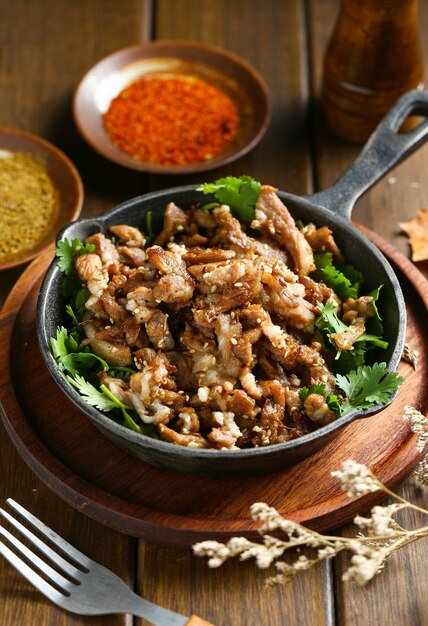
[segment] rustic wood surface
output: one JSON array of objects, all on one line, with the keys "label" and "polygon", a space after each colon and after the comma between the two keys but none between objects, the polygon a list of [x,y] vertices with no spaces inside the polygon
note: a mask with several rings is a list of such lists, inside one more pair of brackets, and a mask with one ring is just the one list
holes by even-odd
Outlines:
[{"label": "rustic wood surface", "polygon": [[[93,152],[77,134],[70,115],[72,93],[82,75],[102,57],[122,47],[153,38],[190,38],[221,46],[241,55],[263,73],[272,91],[274,114],[270,129],[260,145],[247,156],[226,169],[209,173],[207,181],[227,173],[246,173],[300,195],[329,185],[358,154],[358,148],[331,135],[325,128],[317,106],[323,52],[337,12],[338,0],[268,0],[264,2],[253,0],[156,0],[81,0],[75,3],[64,0],[0,0],[0,100],[1,124],[37,133],[59,146],[77,165],[85,186],[84,215],[95,215],[119,202],[146,191],[181,183],[200,182],[194,178],[150,177],[115,166]],[[288,588],[268,589],[264,587],[265,572],[257,571],[252,563],[229,562],[217,570],[208,570],[205,561],[194,558],[188,550],[165,547],[133,539],[98,523],[67,505],[36,478],[16,452],[3,427],[0,431],[0,493],[2,502],[11,495],[84,552],[114,570],[145,597],[187,615],[196,614],[218,626],[257,626],[372,625],[414,626],[428,624],[427,563],[428,542],[417,542],[391,558],[381,575],[363,590],[341,582],[346,560],[323,564],[305,573]],[[397,222],[413,218],[418,209],[428,205],[428,179],[426,175],[427,144],[384,179],[357,204],[354,217],[409,255],[406,238],[398,232]],[[14,624],[75,626],[147,623],[124,616],[90,618],[68,615],[50,604],[4,561],[0,560],[0,623],[5,626]],[[0,274],[0,298],[3,302],[24,268]],[[428,497],[408,479],[399,493],[427,507]],[[421,34],[428,31],[428,3],[421,1],[419,16]],[[402,515],[403,524],[423,524],[422,515]],[[422,38],[426,79],[428,66],[427,38]],[[339,531],[350,534],[355,530],[348,525]]]}]

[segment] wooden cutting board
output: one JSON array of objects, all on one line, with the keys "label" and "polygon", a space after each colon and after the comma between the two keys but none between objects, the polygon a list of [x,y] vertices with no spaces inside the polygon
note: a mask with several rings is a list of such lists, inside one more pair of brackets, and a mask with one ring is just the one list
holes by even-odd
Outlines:
[{"label": "wooden cutting board", "polygon": [[0,401],[5,426],[14,444],[31,469],[60,497],[87,515],[119,531],[157,543],[185,546],[210,537],[223,542],[233,535],[257,536],[256,525],[249,516],[249,507],[254,502],[263,501],[276,508],[283,516],[303,523],[317,530],[325,531],[348,522],[358,513],[363,513],[383,498],[379,491],[359,498],[348,498],[331,472],[339,468],[342,461],[350,458],[368,465],[388,487],[394,488],[410,473],[420,458],[416,450],[414,437],[402,419],[403,407],[410,403],[425,414],[428,410],[428,362],[426,346],[428,342],[427,312],[428,304],[428,283],[411,262],[375,234],[362,229],[394,264],[405,295],[408,315],[407,343],[420,354],[416,371],[404,360],[400,365],[400,372],[406,379],[393,403],[379,414],[352,423],[322,450],[296,465],[277,473],[241,478],[205,478],[169,472],[146,464],[118,448],[96,429],[86,417],[64,396],[51,377],[40,355],[35,329],[35,308],[40,282],[52,257],[52,250],[45,253],[28,267],[11,292],[0,317]]}]

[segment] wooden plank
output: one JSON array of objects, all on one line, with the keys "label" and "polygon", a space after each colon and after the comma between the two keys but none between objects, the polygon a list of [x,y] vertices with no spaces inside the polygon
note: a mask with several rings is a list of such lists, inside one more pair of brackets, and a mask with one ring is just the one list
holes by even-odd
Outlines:
[{"label": "wooden plank", "polygon": [[[358,626],[362,624],[396,624],[402,626],[428,626],[428,616],[427,573],[426,569],[427,551],[426,541],[421,540],[404,548],[389,557],[382,572],[365,587],[361,588],[352,583],[343,583],[340,578],[350,563],[346,556],[337,559],[336,580],[336,592],[337,622],[338,626]],[[419,488],[414,480],[410,480],[398,491],[399,495],[428,510],[428,490]],[[399,524],[406,528],[414,528],[426,526],[426,516],[410,511],[402,511],[396,517]],[[355,536],[355,528],[350,526],[340,530],[344,535]]]},{"label": "wooden plank", "polygon": [[[193,612],[217,626],[308,626],[332,624],[332,605],[327,602],[332,582],[328,571],[322,565],[303,573],[289,586],[265,587],[265,581],[268,576],[275,575],[274,569],[258,570],[253,561],[241,562],[234,560],[228,561],[217,569],[209,569],[205,560],[195,557],[188,551],[147,544],[141,547],[139,561],[141,576],[139,581],[140,591],[146,597],[181,613]],[[149,625],[143,619],[140,624]]]},{"label": "wooden plank", "polygon": [[119,49],[148,38],[151,31],[151,0],[124,0],[119,9],[116,0],[84,0],[80,2],[69,2],[65,0],[29,3],[24,0],[9,2],[2,1],[3,6],[0,30],[2,71],[0,75],[1,109],[1,125],[19,128],[41,135],[61,148],[76,165],[83,179],[86,197],[83,214],[97,214],[126,199],[144,192],[144,175],[113,164],[96,153],[80,137],[72,120],[71,103],[74,90],[85,73],[105,56]]},{"label": "wooden plank", "polygon": [[[305,27],[302,3],[297,0],[286,2],[279,0],[261,3],[256,0],[217,1],[203,0],[196,3],[191,0],[159,0],[156,5],[155,38],[160,39],[194,39],[225,48],[250,62],[264,77],[272,94],[273,116],[269,130],[258,146],[249,154],[228,166],[205,173],[203,180],[212,180],[226,174],[240,175],[249,174],[280,188],[298,194],[310,193],[311,175],[309,144],[306,118],[307,84]],[[176,184],[201,183],[201,175],[180,177],[154,177],[151,182],[153,188],[167,187]]]},{"label": "wooden plank", "polygon": [[[293,0],[286,2],[279,0],[262,3],[257,0],[218,1],[202,0],[196,3],[189,0],[157,0],[154,32],[156,39],[196,39],[228,49],[250,62],[265,78],[271,90],[273,103],[273,119],[265,138],[250,154],[225,168],[206,173],[203,180],[211,180],[226,174],[240,175],[245,173],[294,193],[302,194],[311,192],[312,177],[306,111],[308,93],[305,24],[303,3]],[[140,590],[147,598],[184,613],[193,612],[216,624],[232,624],[236,626],[278,626],[288,624],[313,625],[315,614],[318,625],[333,624],[332,588],[328,563],[306,574],[287,588],[264,589],[265,573],[258,571],[253,563],[227,563],[218,570],[209,570],[205,562],[193,557],[186,551],[140,543]],[[152,177],[150,183],[153,189],[180,184],[201,182],[201,177],[187,176],[182,178]]]},{"label": "wooden plank", "polygon": [[[427,549],[426,542],[416,542],[390,557],[380,575],[364,588],[359,588],[351,583],[342,583],[341,578],[350,561],[344,556],[336,560],[335,577],[337,623],[343,626],[358,626],[362,624],[399,624],[403,626],[428,625],[428,601],[426,591],[427,578],[426,569]],[[426,176],[426,164],[428,156],[428,145],[425,145],[391,172],[359,201],[354,212],[354,217],[380,234],[408,255],[409,251],[407,240],[399,231],[397,223],[413,217],[418,209],[427,205],[428,189],[428,180]],[[360,148],[335,137],[324,127],[322,118],[316,105],[316,138],[317,184],[323,189],[333,182],[358,154]],[[337,12],[338,4],[337,0],[326,0],[321,3],[311,0],[309,4],[309,18],[312,44],[313,92],[318,96],[322,73],[322,57]],[[400,495],[423,507],[428,507],[428,494],[419,489],[411,479],[397,491]],[[426,524],[425,516],[408,511],[399,513],[398,521],[406,527],[414,528]],[[421,33],[428,29],[428,5],[421,2],[419,16]],[[354,536],[357,530],[352,524],[338,530],[339,534]],[[422,37],[422,44],[426,70],[428,70],[428,49],[426,39]]]},{"label": "wooden plank", "polygon": [[[65,0],[49,0],[29,3],[24,0],[2,1],[0,5],[0,59],[1,125],[23,129],[41,135],[57,145],[72,159],[82,174],[86,193],[84,214],[96,214],[123,200],[144,190],[144,176],[114,166],[93,152],[78,135],[71,117],[71,98],[78,81],[89,68],[107,54],[149,36],[151,31],[151,2],[147,0],[124,0],[119,10],[116,0],[86,0],[76,3]],[[0,492],[2,503],[6,497],[13,497],[88,555],[114,570],[132,586],[135,568],[135,541],[101,525],[65,505],[33,475],[15,451],[4,429],[0,425]],[[84,618],[68,614],[56,608],[23,579],[4,559],[0,559],[1,622],[6,626],[13,624],[53,624],[67,626],[86,623],[96,625],[131,625],[131,616]],[[0,305],[23,269],[19,268],[2,273],[0,280]]]}]

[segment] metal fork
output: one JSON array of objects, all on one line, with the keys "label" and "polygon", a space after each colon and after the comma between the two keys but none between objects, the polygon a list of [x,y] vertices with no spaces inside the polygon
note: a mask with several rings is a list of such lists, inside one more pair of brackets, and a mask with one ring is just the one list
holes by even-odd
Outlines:
[{"label": "metal fork", "polygon": [[[9,498],[5,502],[29,523],[52,544],[61,550],[67,560],[53,550],[7,511],[0,509],[0,514],[18,531],[24,536],[53,564],[63,572],[63,575],[42,559],[1,525],[0,534],[31,563],[31,566],[23,560],[4,543],[0,539],[0,553],[31,583],[43,594],[57,605],[73,613],[84,615],[98,615],[127,613],[144,618],[156,626],[213,626],[194,615],[189,618],[159,606],[142,598],[132,591],[121,578],[103,566],[81,553],[15,501]],[[44,575],[40,577],[36,569]]]}]

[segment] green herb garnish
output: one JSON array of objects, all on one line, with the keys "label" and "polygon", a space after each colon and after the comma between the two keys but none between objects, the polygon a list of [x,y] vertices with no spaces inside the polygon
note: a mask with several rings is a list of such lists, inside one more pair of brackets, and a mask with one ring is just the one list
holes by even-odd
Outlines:
[{"label": "green herb garnish", "polygon": [[[320,311],[320,316],[316,319],[315,324],[323,333],[324,337],[328,340],[330,346],[336,353],[336,360],[344,353],[338,347],[331,336],[332,334],[344,332],[350,328],[339,318],[332,302],[327,302],[327,304],[317,303],[317,306]],[[353,352],[357,349],[361,351],[356,355],[361,356],[361,352],[374,347],[379,347],[385,350],[388,346],[388,342],[384,341],[380,336],[368,333],[363,333],[354,343],[352,350],[347,352]]]},{"label": "green herb garnish", "polygon": [[300,401],[304,402],[309,394],[317,394],[322,396],[326,398],[327,404],[330,410],[338,412],[340,411],[340,405],[339,400],[337,395],[327,393],[325,385],[322,383],[318,383],[308,387],[302,387],[299,392]]},{"label": "green herb garnish", "polygon": [[146,230],[143,234],[146,241],[146,245],[148,245],[155,238],[155,234],[153,230],[152,220],[153,218],[153,212],[151,211],[147,211],[146,216]]},{"label": "green herb garnish", "polygon": [[76,256],[89,252],[91,253],[95,252],[95,246],[92,244],[84,244],[80,239],[76,238],[71,241],[66,238],[60,241],[59,240],[55,253],[58,258],[58,267],[65,275],[72,275],[74,272],[74,260]]},{"label": "green herb garnish", "polygon": [[329,287],[333,289],[343,302],[350,297],[355,299],[358,298],[359,292],[363,281],[363,277],[362,273],[351,265],[345,264],[336,267],[333,262],[333,256],[331,252],[326,252],[319,254],[315,254],[314,258],[317,269],[312,275],[315,280],[322,281]]},{"label": "green herb garnish", "polygon": [[342,415],[352,409],[364,410],[374,405],[387,403],[391,397],[397,390],[399,386],[405,379],[396,372],[390,372],[387,367],[386,363],[382,362],[371,366],[363,365],[345,375],[336,375],[336,384],[344,393],[346,397],[346,402],[340,406]]},{"label": "green herb garnish", "polygon": [[[238,178],[231,176],[224,177],[217,180],[213,183],[203,183],[197,190],[205,194],[213,194],[220,204],[228,205],[235,216],[242,221],[247,222],[251,222],[255,216],[255,206],[260,193],[261,184],[253,178],[244,175]],[[216,204],[210,203],[207,207],[213,208]]]}]

